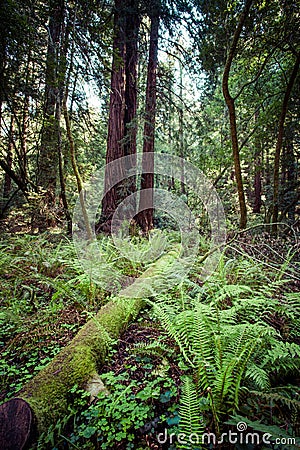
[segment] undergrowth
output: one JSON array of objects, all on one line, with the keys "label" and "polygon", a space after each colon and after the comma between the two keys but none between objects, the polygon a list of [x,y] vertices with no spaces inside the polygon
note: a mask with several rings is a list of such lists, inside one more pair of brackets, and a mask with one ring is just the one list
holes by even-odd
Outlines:
[{"label": "undergrowth", "polygon": [[[299,435],[300,307],[300,295],[295,286],[298,281],[298,264],[294,249],[286,247],[286,257],[260,258],[251,251],[232,245],[225,250],[213,275],[207,281],[201,278],[201,255],[208,249],[207,244],[203,240],[199,258],[195,261],[189,275],[180,280],[176,264],[172,268],[172,280],[177,278],[181,281],[173,288],[167,289],[169,272],[157,275],[157,289],[149,303],[148,316],[159,329],[157,339],[151,342],[142,342],[130,350],[130,359],[114,374],[108,367],[102,378],[109,390],[110,395],[102,394],[88,406],[84,393],[75,386],[70,395],[78,396],[78,409],[71,411],[43,437],[39,448],[136,448],[149,448],[147,439],[162,449],[249,448],[241,443],[236,447],[228,442],[218,443],[224,433],[236,432],[238,423],[245,422],[250,430],[259,434],[268,433],[272,436],[273,442],[257,448],[285,449],[284,445],[275,443],[276,436],[286,440]],[[1,400],[9,399],[68,343],[87,319],[92,316],[109,298],[108,293],[83,270],[71,241],[60,235],[43,234],[39,236],[22,235],[0,240],[0,261],[1,295],[0,302]],[[125,275],[137,277],[149,266],[149,241],[137,236],[134,243],[139,252],[139,258],[128,260],[125,255],[133,251],[129,241],[123,241],[124,255],[120,253],[111,238],[100,236],[98,244],[107,267],[112,266]],[[156,436],[165,430],[187,436],[215,435],[213,447],[207,443],[184,441],[160,444]],[[152,236],[155,254],[159,254],[159,246],[164,245],[167,250],[179,239],[175,232],[167,242],[162,235]],[[169,358],[180,375],[175,382],[166,368],[170,366]],[[136,361],[143,361],[144,380],[137,377],[140,366]],[[159,413],[159,404],[167,403],[167,414]],[[153,358],[161,361],[159,373],[152,363]],[[272,257],[271,243],[268,250]],[[164,332],[169,336],[167,341]]]},{"label": "undergrowth", "polygon": [[[299,328],[300,320],[300,294],[289,290],[290,277],[286,270],[288,266],[285,262],[274,271],[266,270],[264,264],[256,264],[248,254],[242,257],[231,259],[223,255],[216,271],[205,284],[197,284],[197,273],[194,269],[191,279],[183,283],[177,295],[168,294],[161,296],[152,303],[158,319],[177,344],[189,370],[189,375],[184,377],[182,391],[180,412],[181,416],[180,431],[186,436],[201,435],[205,430],[216,437],[216,446],[223,433],[228,431],[228,424],[233,424],[236,417],[242,420],[255,430],[272,434],[274,440],[279,435],[286,439],[298,434],[300,398],[298,390],[300,361]],[[200,444],[186,443],[179,448],[202,448]],[[273,444],[263,448],[286,448],[279,445],[272,447]],[[218,448],[226,446],[225,440]]]}]

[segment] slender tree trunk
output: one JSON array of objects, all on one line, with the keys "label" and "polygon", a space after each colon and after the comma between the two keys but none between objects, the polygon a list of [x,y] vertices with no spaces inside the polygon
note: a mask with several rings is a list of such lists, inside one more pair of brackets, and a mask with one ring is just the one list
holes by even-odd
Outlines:
[{"label": "slender tree trunk", "polygon": [[285,203],[289,203],[285,207],[282,212],[282,217],[284,218],[286,213],[288,215],[288,219],[291,223],[295,223],[295,211],[297,195],[297,190],[293,187],[297,185],[297,172],[296,167],[297,167],[294,149],[293,140],[293,131],[294,133],[293,127],[289,127],[288,132],[288,139],[286,151],[287,156],[286,160],[287,164],[287,188],[289,192],[289,197]]},{"label": "slender tree trunk", "polygon": [[[25,91],[20,123],[21,127],[20,144],[20,170],[25,181],[28,178],[27,173],[27,142],[28,134],[29,112],[29,99],[28,88]],[[27,56],[26,71],[26,76],[25,83],[26,89],[29,85],[29,81],[31,69],[30,70],[31,62],[31,52],[29,52]]]},{"label": "slender tree trunk", "polygon": [[185,172],[184,163],[185,152],[184,137],[184,118],[183,95],[183,70],[182,63],[181,61],[179,62],[180,68],[180,103],[181,101],[179,112],[179,155],[181,159],[181,194],[185,194],[185,177],[184,170]]},{"label": "slender tree trunk", "polygon": [[79,170],[77,163],[76,156],[76,148],[71,126],[71,122],[67,105],[68,94],[68,90],[70,75],[73,69],[74,47],[74,42],[73,44],[71,54],[71,58],[68,76],[66,76],[65,87],[64,94],[62,102],[62,109],[65,121],[66,127],[66,131],[69,144],[69,149],[71,162],[76,181],[80,202],[86,234],[87,241],[92,243],[93,239],[93,231],[91,227],[87,209],[84,196],[84,188],[82,179]]},{"label": "slender tree trunk", "polygon": [[85,203],[83,185],[82,179],[79,171],[76,159],[75,148],[75,144],[71,127],[71,124],[67,107],[67,97],[64,98],[63,105],[63,111],[66,125],[67,137],[68,137],[70,154],[73,171],[76,179],[77,185],[84,222],[86,230],[86,235],[89,242],[93,241],[93,234],[90,223]]},{"label": "slender tree trunk", "polygon": [[[12,115],[11,117],[9,133],[9,141],[7,151],[7,164],[11,170],[12,167],[12,163],[13,151],[14,144],[13,146],[14,138],[14,116]],[[11,178],[8,173],[5,173],[4,183],[3,190],[3,197],[7,199],[8,199],[9,196],[11,191],[11,182],[12,182]]]},{"label": "slender tree trunk", "polygon": [[279,179],[280,157],[282,145],[284,134],[284,126],[288,108],[288,104],[289,100],[295,81],[299,69],[300,61],[300,51],[297,55],[295,63],[287,86],[284,97],[280,114],[278,126],[278,132],[276,145],[275,150],[274,166],[273,179],[273,201],[272,232],[276,234],[277,232],[277,226],[279,210]]},{"label": "slender tree trunk", "polygon": [[56,118],[59,126],[57,140],[57,149],[59,160],[59,170],[60,188],[60,192],[61,200],[63,205],[65,217],[67,222],[67,230],[68,234],[72,234],[72,220],[69,209],[66,194],[66,188],[64,172],[64,165],[62,148],[61,131],[61,102],[59,97],[58,102],[56,109]]},{"label": "slender tree trunk", "polygon": [[233,39],[225,65],[222,83],[223,95],[228,108],[229,114],[230,127],[232,147],[235,171],[235,175],[237,186],[239,200],[240,214],[240,228],[242,229],[246,228],[247,222],[247,211],[242,177],[240,159],[239,145],[238,141],[236,119],[235,100],[231,95],[229,89],[229,78],[231,66],[235,55],[239,38],[245,21],[248,15],[253,0],[247,0],[243,11],[240,17],[239,22],[235,31]]},{"label": "slender tree trunk", "polygon": [[261,161],[258,155],[255,159],[255,165],[257,168],[255,169],[254,184],[254,189],[255,199],[253,209],[253,213],[255,213],[260,214],[261,210],[262,202],[261,196],[262,192],[261,171],[260,167],[261,165]]},{"label": "slender tree trunk", "polygon": [[66,191],[66,186],[64,170],[64,159],[62,147],[61,119],[64,97],[67,101],[70,74],[73,67],[74,42],[71,49],[71,59],[68,80],[67,77],[67,57],[70,44],[70,33],[74,26],[76,15],[76,8],[72,19],[70,16],[67,23],[63,24],[61,32],[62,36],[61,41],[61,46],[60,59],[58,67],[58,93],[56,101],[56,106],[55,117],[58,125],[57,142],[57,149],[59,169],[60,191],[60,195],[62,203],[67,224],[67,230],[68,234],[72,234],[72,220],[67,200]]},{"label": "slender tree trunk", "polygon": [[[173,83],[171,75],[168,81],[168,100],[167,117],[166,124],[167,128],[166,132],[168,137],[168,146],[169,150],[172,150],[173,142],[173,131],[174,127],[173,120],[174,113],[173,106],[173,100],[172,96],[173,90]],[[175,189],[175,181],[172,173],[170,173],[168,177],[167,175],[165,181],[168,187],[169,192],[170,191]],[[174,64],[170,56],[168,59],[168,70],[171,74],[174,69]]]},{"label": "slender tree trunk", "polygon": [[[1,208],[0,217],[3,217],[7,208],[7,202],[8,202],[11,191],[12,183],[12,179],[10,175],[9,175],[6,171],[4,175],[3,190],[2,201]],[[9,140],[7,150],[6,162],[10,170],[12,170],[13,147],[14,146],[13,142],[14,138],[14,115],[12,114],[11,116],[9,132]]]},{"label": "slender tree trunk", "polygon": [[[262,169],[261,171],[262,164],[261,143],[259,139],[256,139],[255,143],[254,170],[254,198],[253,213],[254,213],[260,214],[261,210],[262,202],[261,194],[262,196]],[[255,121],[259,120],[258,119],[259,114],[258,111],[255,115]]]},{"label": "slender tree trunk", "polygon": [[[2,105],[4,100],[5,84],[5,75],[6,55],[7,37],[5,32],[5,28],[4,26],[1,33],[0,42],[0,128],[2,124]],[[5,2],[2,0],[0,0],[0,10],[4,10],[2,9],[5,8]]]},{"label": "slender tree trunk", "polygon": [[151,16],[151,25],[150,36],[149,57],[147,75],[146,100],[145,113],[144,135],[143,150],[143,154],[147,159],[145,162],[143,159],[143,174],[141,178],[141,185],[139,209],[138,221],[144,233],[148,233],[153,227],[153,199],[154,177],[154,159],[153,154],[154,150],[155,128],[156,109],[157,79],[158,51],[159,16],[159,8],[154,10]]}]

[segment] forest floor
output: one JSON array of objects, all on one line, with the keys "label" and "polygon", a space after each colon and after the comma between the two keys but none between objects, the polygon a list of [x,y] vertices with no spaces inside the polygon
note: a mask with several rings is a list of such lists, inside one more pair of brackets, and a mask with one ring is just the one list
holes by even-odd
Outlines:
[{"label": "forest floor", "polygon": [[[262,361],[259,351],[253,360],[262,379],[255,384],[255,377],[243,385],[239,408],[230,408],[228,398],[224,403],[229,410],[224,412],[221,402],[219,414],[224,424],[238,417],[249,417],[249,427],[263,427],[274,435],[282,430],[281,440],[299,435],[300,401],[299,385],[300,329],[300,302],[299,247],[293,236],[285,235],[275,239],[264,233],[247,233],[227,247],[217,270],[208,282],[200,282],[198,264],[186,281],[161,297],[162,304],[174,309],[169,317],[180,317],[183,313],[194,314],[195,302],[201,299],[206,309],[218,305],[222,322],[222,314],[235,309],[235,322],[219,330],[227,343],[228,335],[235,339],[236,319],[249,328],[264,325],[276,333],[276,341],[261,342],[269,359]],[[76,398],[77,409],[71,411],[45,435],[37,448],[141,449],[161,449],[192,448],[174,442],[159,443],[158,434],[163,440],[166,428],[169,437],[172,432],[176,435],[181,431],[180,418],[184,411],[181,398],[184,380],[186,376],[200,384],[197,373],[182,352],[185,344],[174,322],[169,331],[158,315],[149,304],[135,322],[131,324],[112,348],[101,376],[110,393],[109,399],[101,398],[88,402],[85,393],[75,386],[70,395]],[[78,331],[109,299],[108,293],[93,284],[83,272],[71,241],[57,230],[39,235],[21,234],[3,234],[0,243],[0,353],[0,403],[16,395],[22,386],[48,364],[57,353],[72,340]],[[214,428],[214,414],[210,409],[208,397],[200,393],[200,413],[205,423],[204,431],[211,432]],[[284,449],[300,448],[296,445],[273,444],[269,446],[234,446],[228,443],[218,448],[267,448]],[[133,267],[129,264],[121,267],[130,274],[143,271],[143,267]],[[208,309],[201,313],[207,322],[207,337],[214,324],[208,321]],[[245,395],[245,389],[256,392],[257,398]],[[246,378],[252,378],[250,372],[241,374]],[[168,314],[161,306],[160,315]],[[224,343],[223,353],[230,352]],[[212,448],[207,445],[193,448]],[[268,372],[268,381],[262,371]],[[191,341],[185,352],[190,351]],[[226,427],[234,427],[233,422]]]}]

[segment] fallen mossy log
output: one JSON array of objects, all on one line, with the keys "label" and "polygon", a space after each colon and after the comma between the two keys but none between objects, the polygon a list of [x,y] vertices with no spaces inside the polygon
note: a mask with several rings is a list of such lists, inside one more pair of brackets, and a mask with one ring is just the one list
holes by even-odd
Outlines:
[{"label": "fallen mossy log", "polygon": [[[177,248],[163,256],[149,267],[140,277],[135,291],[134,283],[122,291],[122,297],[114,298],[101,308],[99,312],[83,326],[75,337],[48,365],[23,387],[16,398],[0,405],[0,449],[5,450],[20,450],[25,448],[34,435],[48,431],[50,426],[56,423],[58,419],[68,414],[68,406],[71,402],[70,391],[75,385],[90,392],[94,395],[106,388],[101,383],[98,373],[110,347],[127,327],[129,323],[137,317],[144,303],[144,299],[150,296],[158,279],[179,255],[179,251]],[[145,280],[145,289],[143,290],[141,280]],[[136,294],[136,298],[128,296]]]}]

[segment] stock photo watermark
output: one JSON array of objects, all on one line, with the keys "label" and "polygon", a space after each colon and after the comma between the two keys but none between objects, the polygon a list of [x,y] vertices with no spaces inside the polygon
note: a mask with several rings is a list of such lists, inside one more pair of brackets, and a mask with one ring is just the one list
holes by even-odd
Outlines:
[{"label": "stock photo watermark", "polygon": [[270,445],[274,444],[279,445],[296,445],[296,438],[290,437],[279,437],[273,438],[271,433],[259,433],[251,431],[247,431],[248,425],[244,422],[240,422],[236,424],[237,431],[230,430],[226,433],[222,433],[219,438],[213,433],[206,432],[202,434],[192,433],[188,435],[184,433],[168,433],[166,428],[163,433],[157,433],[157,441],[161,444],[177,444],[185,445],[189,444],[196,445],[219,445],[227,443],[234,444],[239,444],[262,445],[260,444]]},{"label": "stock photo watermark", "polygon": [[[203,263],[199,277],[205,280],[213,273],[220,259],[222,248],[226,240],[226,223],[223,205],[213,185],[198,168],[189,162],[173,155],[149,153],[126,156],[104,166],[94,174],[84,188],[84,198],[88,219],[95,239],[91,243],[85,227],[85,221],[79,197],[75,206],[73,214],[73,239],[77,252],[78,257],[91,280],[113,294],[126,297],[126,287],[134,283],[135,278],[123,274],[110,261],[106,261],[106,256],[97,243],[95,230],[103,198],[112,188],[121,184],[131,177],[139,177],[146,173],[151,173],[156,177],[163,179],[172,177],[173,181],[182,182],[182,171],[184,167],[184,181],[186,190],[193,196],[194,202],[201,204],[206,213],[207,221],[210,228],[210,246],[207,257]],[[199,249],[200,235],[197,227],[198,211],[194,211],[180,194],[175,194],[166,188],[147,189],[146,198],[150,202],[145,206],[168,215],[175,222],[181,238],[181,250],[179,256],[174,261],[167,274],[168,282],[160,285],[156,282],[155,288],[160,292],[175,286],[189,273],[197,257]],[[150,245],[158,242],[153,239],[149,241],[150,247],[147,252],[141,253],[137,245],[130,241],[129,223],[140,213],[140,205],[138,201],[141,190],[132,192],[119,204],[114,212],[111,222],[111,234],[114,244],[120,255],[134,262],[151,263],[163,255],[168,239],[166,234],[160,236],[159,245]],[[143,277],[143,293],[135,292],[137,297],[143,296],[146,291],[151,292],[153,282],[152,277]],[[129,295],[135,294],[131,290]]]}]

